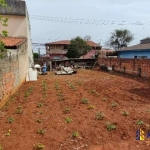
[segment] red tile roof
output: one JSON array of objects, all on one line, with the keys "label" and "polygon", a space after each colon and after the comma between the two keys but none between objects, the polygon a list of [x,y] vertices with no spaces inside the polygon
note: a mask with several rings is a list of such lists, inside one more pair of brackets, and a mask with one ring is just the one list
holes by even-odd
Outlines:
[{"label": "red tile roof", "polygon": [[80,58],[91,58],[95,57],[96,52],[98,51],[96,50],[92,50],[90,51],[86,54],[81,56]]},{"label": "red tile roof", "polygon": [[[54,42],[46,43],[46,45],[70,45],[70,40],[61,40],[63,41],[58,41]],[[93,47],[100,47],[100,45],[92,41],[87,41],[87,44]]]},{"label": "red tile roof", "polygon": [[28,38],[16,37],[0,37],[0,41],[4,42],[5,46],[8,46],[9,47],[22,45],[27,39]]}]

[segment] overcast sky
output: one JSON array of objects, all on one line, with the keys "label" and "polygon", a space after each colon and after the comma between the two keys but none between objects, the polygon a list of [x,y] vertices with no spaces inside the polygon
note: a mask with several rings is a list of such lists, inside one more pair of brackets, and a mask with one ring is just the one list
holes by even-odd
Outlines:
[{"label": "overcast sky", "polygon": [[[64,40],[73,38],[77,36],[85,37],[86,35],[90,35],[92,40],[98,43],[101,43],[102,46],[105,47],[105,42],[109,37],[111,32],[116,29],[127,29],[131,31],[134,35],[134,40],[131,45],[139,43],[140,39],[150,36],[150,0],[91,0],[26,0],[27,5],[30,18],[32,41],[35,43],[43,43],[50,42],[58,40]],[[33,47],[36,52],[37,47]],[[44,50],[41,51],[44,53]]]}]

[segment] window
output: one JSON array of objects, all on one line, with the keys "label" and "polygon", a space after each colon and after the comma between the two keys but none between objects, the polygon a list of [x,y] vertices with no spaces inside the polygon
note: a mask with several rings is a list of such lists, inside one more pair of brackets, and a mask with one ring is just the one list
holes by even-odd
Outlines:
[{"label": "window", "polygon": [[137,58],[137,56],[134,56],[134,58]]}]

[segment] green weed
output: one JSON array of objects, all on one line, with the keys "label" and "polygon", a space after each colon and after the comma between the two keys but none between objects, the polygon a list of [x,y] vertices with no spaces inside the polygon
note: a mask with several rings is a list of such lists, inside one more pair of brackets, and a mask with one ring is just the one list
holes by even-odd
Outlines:
[{"label": "green weed", "polygon": [[70,108],[69,107],[65,107],[63,112],[66,113],[64,114],[70,113]]},{"label": "green weed", "polygon": [[72,137],[76,138],[76,137],[80,136],[79,135],[77,131],[76,131],[72,133]]},{"label": "green weed", "polygon": [[17,114],[21,114],[23,111],[23,110],[22,106],[18,106],[16,109],[15,113]]},{"label": "green weed", "polygon": [[37,106],[39,108],[43,107],[43,103],[38,103]]},{"label": "green weed", "polygon": [[38,123],[42,123],[42,120],[41,119],[37,119],[36,122]]},{"label": "green weed", "polygon": [[45,146],[41,143],[37,143],[39,144],[35,144],[34,147],[35,148],[38,150],[39,149],[44,149]]},{"label": "green weed", "polygon": [[104,116],[105,115],[101,112],[98,112],[96,115],[95,119],[98,120],[103,120]]},{"label": "green weed", "polygon": [[118,104],[114,102],[110,105],[113,107],[116,107]]},{"label": "green weed", "polygon": [[112,124],[111,125],[108,121],[108,123],[106,123],[106,127],[108,131],[115,130],[116,128],[116,126]]},{"label": "green weed", "polygon": [[37,129],[37,133],[42,135],[46,132],[45,131],[44,129],[39,129],[38,131]]},{"label": "green weed", "polygon": [[144,125],[144,122],[141,120],[139,120],[135,123],[139,126]]},{"label": "green weed", "polygon": [[65,120],[66,123],[68,123],[72,122],[72,119],[69,117],[68,116]]},{"label": "green weed", "polygon": [[124,116],[128,116],[129,114],[127,111],[123,111],[123,114]]},{"label": "green weed", "polygon": [[84,98],[82,98],[81,101],[82,104],[88,104],[89,103],[88,99]]},{"label": "green weed", "polygon": [[11,124],[12,123],[14,122],[14,118],[13,117],[9,117],[8,119],[7,117],[7,122]]},{"label": "green weed", "polygon": [[3,150],[2,146],[0,146],[0,150]]}]

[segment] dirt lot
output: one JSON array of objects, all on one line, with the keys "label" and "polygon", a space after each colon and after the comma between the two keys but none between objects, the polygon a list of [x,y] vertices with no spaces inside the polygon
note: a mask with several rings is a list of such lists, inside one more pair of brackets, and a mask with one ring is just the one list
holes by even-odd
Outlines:
[{"label": "dirt lot", "polygon": [[18,91],[14,94],[0,111],[0,146],[5,150],[31,150],[40,148],[46,150],[150,150],[150,138],[147,138],[143,141],[136,141],[136,131],[140,126],[147,132],[150,122],[150,82],[139,79],[135,79],[106,73],[98,71],[84,70],[79,70],[77,74],[65,76],[55,76],[52,72],[45,76],[39,76],[38,82],[32,82],[24,83]]}]

